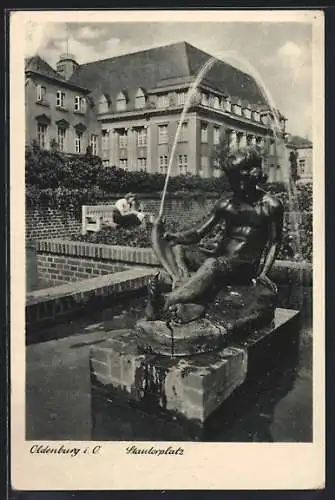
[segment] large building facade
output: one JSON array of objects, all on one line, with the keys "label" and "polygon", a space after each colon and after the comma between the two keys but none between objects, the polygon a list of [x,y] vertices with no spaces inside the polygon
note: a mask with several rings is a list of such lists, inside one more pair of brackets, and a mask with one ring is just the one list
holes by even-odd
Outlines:
[{"label": "large building facade", "polygon": [[[26,142],[37,141],[41,147],[47,149],[56,144],[58,149],[66,153],[84,153],[89,145],[93,153],[99,155],[106,166],[115,166],[132,171],[139,170],[155,173],[166,173],[188,91],[199,71],[211,56],[184,42],[80,65],[69,54],[61,56],[55,71],[39,55],[26,60]],[[280,146],[274,141],[271,123],[272,116],[258,86],[251,76],[218,59],[201,81],[194,93],[177,137],[171,175],[191,173],[207,177],[221,175],[212,158],[213,149],[224,133],[232,146],[243,146],[249,144],[267,145],[268,158],[266,166],[270,180],[281,180],[281,169],[287,167],[287,153],[285,145]],[[281,134],[285,133],[285,118],[280,114]]]}]

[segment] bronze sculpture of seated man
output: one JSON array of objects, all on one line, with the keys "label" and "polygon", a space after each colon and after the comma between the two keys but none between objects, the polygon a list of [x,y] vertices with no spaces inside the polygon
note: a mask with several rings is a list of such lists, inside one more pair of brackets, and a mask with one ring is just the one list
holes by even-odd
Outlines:
[{"label": "bronze sculpture of seated man", "polygon": [[[163,221],[159,218],[154,225],[152,234],[153,248],[161,263],[172,279],[172,290],[165,295],[161,294],[158,287],[152,282],[146,313],[147,321],[162,318],[169,312],[173,311],[176,317],[189,317],[188,312],[196,318],[225,285],[242,285],[261,284],[276,295],[276,286],[267,276],[278,253],[282,237],[283,215],[283,206],[277,198],[264,191],[260,186],[265,180],[262,170],[262,157],[254,150],[249,149],[244,152],[237,152],[231,156],[225,171],[233,193],[231,198],[221,200],[216,204],[207,220],[199,226],[184,232],[173,234],[165,232]],[[214,249],[201,244],[201,240],[211,234],[214,228],[218,228]]]}]

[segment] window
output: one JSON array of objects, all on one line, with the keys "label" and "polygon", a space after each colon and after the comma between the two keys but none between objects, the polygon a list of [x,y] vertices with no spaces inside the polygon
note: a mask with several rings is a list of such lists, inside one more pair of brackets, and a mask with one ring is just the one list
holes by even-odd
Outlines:
[{"label": "window", "polygon": [[186,100],[186,95],[187,95],[185,91],[181,92],[177,92],[177,105],[180,106],[185,104]]},{"label": "window", "polygon": [[208,106],[209,102],[209,98],[207,94],[206,93],[202,93],[201,96],[201,104],[204,106]]},{"label": "window", "polygon": [[214,109],[220,109],[220,101],[219,97],[215,96],[214,95],[213,101],[213,105]]},{"label": "window", "polygon": [[46,87],[39,85],[37,85],[37,101],[40,102],[45,102],[46,100]]},{"label": "window", "polygon": [[215,126],[213,130],[213,143],[214,145],[218,145],[220,141],[220,128],[216,126]]},{"label": "window", "polygon": [[147,142],[147,130],[144,128],[142,128],[137,130],[137,145],[140,146],[146,146]]},{"label": "window", "polygon": [[207,173],[208,165],[208,157],[204,155],[202,156],[201,157],[200,170],[202,173],[202,175],[205,175],[206,171]]},{"label": "window", "polygon": [[45,149],[47,146],[47,126],[46,124],[38,123],[37,126],[38,143],[40,147],[40,148]]},{"label": "window", "polygon": [[258,111],[254,111],[253,115],[253,119],[258,122],[260,121],[260,115]]},{"label": "window", "polygon": [[167,155],[161,155],[160,158],[160,173],[163,174],[167,173],[168,163],[168,159]]},{"label": "window", "polygon": [[119,111],[125,111],[127,107],[127,102],[125,94],[122,91],[118,96],[116,102],[116,110]]},{"label": "window", "polygon": [[99,101],[99,113],[107,113],[109,110],[109,103],[106,97],[106,96],[102,95]]},{"label": "window", "polygon": [[241,106],[239,104],[235,104],[233,107],[233,112],[238,115],[241,115]]},{"label": "window", "polygon": [[81,153],[82,151],[82,133],[77,131],[75,133],[75,152],[77,153]]},{"label": "window", "polygon": [[106,159],[102,161],[102,163],[104,167],[108,167],[109,165],[109,159]]},{"label": "window", "polygon": [[243,110],[243,114],[245,118],[250,119],[251,117],[251,110],[248,108],[244,108]]},{"label": "window", "polygon": [[59,151],[64,151],[65,147],[66,133],[66,129],[62,127],[58,127],[57,130],[57,140]]},{"label": "window", "polygon": [[137,161],[137,166],[138,170],[142,171],[146,171],[147,167],[147,159],[145,158],[138,158]]},{"label": "window", "polygon": [[188,159],[187,155],[179,155],[178,158],[178,164],[180,175],[184,175],[187,173],[188,163]]},{"label": "window", "polygon": [[201,143],[207,143],[208,141],[208,128],[207,124],[202,124],[201,127]]},{"label": "window", "polygon": [[305,159],[299,159],[298,163],[299,165],[299,170],[301,174],[304,174],[306,165],[306,163]]},{"label": "window", "polygon": [[165,108],[169,106],[169,98],[168,94],[160,94],[162,95],[158,95],[157,102],[157,106],[160,108]]},{"label": "window", "polygon": [[188,139],[187,134],[188,136],[188,124],[187,122],[183,122],[180,130],[179,141],[187,141]]},{"label": "window", "polygon": [[59,107],[64,108],[65,98],[65,93],[62,91],[57,91],[57,98],[56,103],[57,107]]},{"label": "window", "polygon": [[102,148],[103,156],[108,156],[109,146],[109,134],[107,130],[105,129],[103,130],[102,131]]},{"label": "window", "polygon": [[122,148],[127,148],[127,141],[128,137],[127,135],[127,131],[122,131],[120,132],[119,133],[119,147]]},{"label": "window", "polygon": [[136,94],[135,99],[135,108],[138,109],[145,107],[145,95],[142,89],[139,89]]},{"label": "window", "polygon": [[124,168],[122,169],[127,170],[128,166],[128,160],[126,159],[120,159],[120,168]]},{"label": "window", "polygon": [[91,134],[90,140],[90,144],[92,155],[97,155],[98,151],[97,150],[97,135],[93,134]]},{"label": "window", "polygon": [[166,124],[162,125],[159,125],[158,128],[158,140],[159,144],[167,143],[168,141],[168,125]]},{"label": "window", "polygon": [[226,99],[225,97],[224,104],[224,110],[227,112],[231,112],[231,101],[229,97],[227,97]]},{"label": "window", "polygon": [[80,112],[85,113],[86,111],[86,102],[85,98],[79,97],[81,96],[76,96],[74,99],[74,110]]}]

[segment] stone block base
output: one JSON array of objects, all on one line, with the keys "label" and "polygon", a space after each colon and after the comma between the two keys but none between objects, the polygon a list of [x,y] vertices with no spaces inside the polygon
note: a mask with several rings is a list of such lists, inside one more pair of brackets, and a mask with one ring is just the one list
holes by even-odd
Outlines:
[{"label": "stone block base", "polygon": [[245,381],[249,368],[248,357],[250,352],[264,341],[267,345],[272,338],[282,334],[284,329],[297,328],[296,321],[299,315],[297,311],[277,309],[273,324],[242,339],[234,341],[221,351],[184,358],[173,358],[151,354],[138,354],[136,340],[131,330],[111,331],[110,338],[99,344],[91,347],[90,363],[92,386],[103,388],[115,397],[128,400],[148,410],[155,409],[167,414],[181,417],[198,424],[203,425],[207,418]]}]

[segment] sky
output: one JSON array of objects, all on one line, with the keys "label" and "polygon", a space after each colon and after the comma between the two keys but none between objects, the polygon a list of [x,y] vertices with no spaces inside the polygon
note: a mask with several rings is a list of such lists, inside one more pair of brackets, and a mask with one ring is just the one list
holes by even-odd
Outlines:
[{"label": "sky", "polygon": [[167,44],[185,41],[239,68],[260,80],[276,105],[287,119],[287,130],[291,133],[312,139],[312,23],[292,22],[271,23],[261,22],[180,22],[176,23],[166,22],[149,22],[69,23],[51,22],[45,23],[29,22],[26,30],[25,57],[38,54],[54,67],[61,53],[67,52],[67,42],[69,52],[75,55],[78,63],[83,63]]}]

